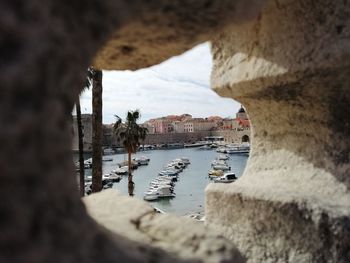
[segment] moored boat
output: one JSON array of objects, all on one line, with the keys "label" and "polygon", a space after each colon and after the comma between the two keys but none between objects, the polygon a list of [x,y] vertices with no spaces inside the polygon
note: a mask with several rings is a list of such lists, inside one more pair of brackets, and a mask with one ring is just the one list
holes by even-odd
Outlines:
[{"label": "moored boat", "polygon": [[215,179],[214,180],[215,183],[229,183],[234,182],[237,178],[235,174],[236,173],[225,173],[225,174]]}]

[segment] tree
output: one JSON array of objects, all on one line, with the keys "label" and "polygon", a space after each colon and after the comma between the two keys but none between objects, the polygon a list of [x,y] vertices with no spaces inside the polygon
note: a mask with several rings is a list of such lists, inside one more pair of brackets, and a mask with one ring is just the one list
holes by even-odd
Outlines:
[{"label": "tree", "polygon": [[89,71],[91,75],[92,85],[92,106],[93,110],[92,123],[92,192],[98,192],[102,190],[102,89],[102,71],[94,69],[90,67]]},{"label": "tree", "polygon": [[137,121],[140,117],[140,112],[137,110],[133,111],[128,111],[125,123],[122,123],[122,119],[116,115],[114,116],[118,119],[114,125],[113,130],[117,137],[117,140],[121,142],[128,154],[128,183],[129,195],[132,196],[133,194],[133,190],[134,184],[132,179],[131,160],[131,155],[136,152],[141,143],[146,137],[148,131],[147,128],[141,126],[137,124]]},{"label": "tree", "polygon": [[84,163],[83,150],[84,152],[83,145],[83,135],[82,126],[81,115],[80,98],[78,98],[76,102],[77,125],[78,133],[79,162],[79,172],[80,178],[79,182],[80,188],[80,196],[82,196],[82,198],[85,194],[85,176]]},{"label": "tree", "polygon": [[[81,116],[80,95],[79,96],[76,102],[76,111],[77,121],[78,139],[79,159],[79,179],[80,191],[80,195],[83,197],[85,194],[85,177],[84,158],[83,153],[84,151],[82,123]],[[87,69],[87,73],[85,85],[81,93],[90,87],[92,84],[93,68],[91,67]]]}]

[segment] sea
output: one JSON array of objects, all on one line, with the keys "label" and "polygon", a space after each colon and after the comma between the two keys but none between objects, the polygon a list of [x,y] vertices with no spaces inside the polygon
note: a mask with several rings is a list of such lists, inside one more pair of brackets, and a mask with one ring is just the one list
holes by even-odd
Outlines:
[{"label": "sea", "polygon": [[[177,158],[187,157],[191,162],[183,172],[179,174],[179,178],[175,185],[174,190],[176,196],[172,198],[168,198],[150,202],[151,205],[167,213],[171,213],[182,216],[192,214],[198,214],[203,213],[205,200],[205,188],[214,181],[209,179],[208,172],[211,167],[211,163],[219,154],[215,149],[207,150],[201,150],[198,148],[183,148],[179,149],[153,150],[138,152],[132,156],[147,156],[150,160],[149,165],[139,166],[133,173],[133,180],[135,184],[134,195],[135,198],[143,199],[145,193],[148,189],[150,182],[156,178],[158,174],[168,163]],[[235,173],[237,177],[241,176],[244,171],[248,157],[248,155],[240,154],[231,154],[228,163],[231,168],[231,172]],[[108,155],[113,158],[113,161],[103,162],[103,174],[108,173],[117,168],[119,163],[127,160],[127,154]],[[127,176],[123,176],[122,180],[118,183],[114,183],[112,188],[117,190],[124,195],[128,195],[128,183]],[[86,176],[91,175],[91,169],[85,169]],[[85,155],[84,158],[89,158],[89,155]],[[75,159],[77,159],[77,155],[74,155]]]}]

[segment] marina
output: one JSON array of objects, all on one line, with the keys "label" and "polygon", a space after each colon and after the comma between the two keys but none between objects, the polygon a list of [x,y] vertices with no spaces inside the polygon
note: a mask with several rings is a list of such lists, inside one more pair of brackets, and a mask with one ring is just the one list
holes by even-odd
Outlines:
[{"label": "marina", "polygon": [[[237,178],[242,175],[248,158],[248,154],[225,154],[216,152],[216,149],[202,151],[197,148],[188,148],[165,150],[151,150],[139,152],[132,157],[136,160],[144,156],[149,160],[148,165],[142,165],[137,167],[133,172],[133,180],[135,183],[135,188],[134,193],[136,198],[144,199],[145,194],[149,189],[150,183],[157,179],[157,178],[167,165],[176,159],[187,157],[190,162],[179,176],[174,188],[175,198],[156,198],[151,204],[165,212],[173,213],[179,215],[186,215],[194,213],[202,213],[204,210],[204,190],[209,183],[214,183],[214,179],[209,178],[208,172],[212,169],[212,162],[218,158],[224,158],[226,163],[231,167],[231,170],[226,172],[231,172],[235,174]],[[124,195],[128,195],[127,174],[122,171],[127,171],[127,167],[118,168],[120,163],[127,164],[127,154],[116,154],[108,156],[113,158],[113,161],[103,162],[103,174],[109,174],[113,171],[120,171],[121,181],[113,183],[112,188],[116,189]],[[91,177],[91,169],[85,169],[86,177]],[[86,159],[90,158],[87,154]],[[220,173],[221,176],[225,173]]]}]

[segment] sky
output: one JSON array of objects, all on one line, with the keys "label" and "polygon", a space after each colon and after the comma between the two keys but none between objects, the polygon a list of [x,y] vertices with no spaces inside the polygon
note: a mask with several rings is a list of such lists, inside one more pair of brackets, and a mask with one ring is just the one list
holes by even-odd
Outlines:
[{"label": "sky", "polygon": [[[215,92],[210,89],[210,74],[212,66],[212,61],[208,43],[203,43],[186,52],[179,56],[173,57],[162,63],[151,67],[135,71],[103,71],[103,124],[112,124],[115,120],[114,114],[124,119],[127,111],[139,109],[141,113],[141,122],[154,118],[170,115],[180,115],[185,113],[189,113],[194,117],[206,117],[214,115],[224,117],[233,117],[240,107],[239,103],[231,99],[219,97]],[[92,101],[91,88],[81,95],[81,109],[82,113],[92,113]]]}]

